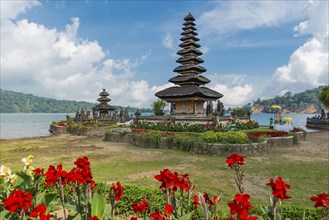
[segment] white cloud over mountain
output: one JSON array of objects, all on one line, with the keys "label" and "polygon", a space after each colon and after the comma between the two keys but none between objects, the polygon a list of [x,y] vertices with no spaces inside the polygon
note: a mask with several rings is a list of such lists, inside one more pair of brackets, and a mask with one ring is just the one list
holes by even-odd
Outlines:
[{"label": "white cloud over mountain", "polygon": [[[79,18],[72,18],[72,23],[67,25],[65,31],[59,31],[55,29],[50,29],[40,24],[30,22],[26,19],[15,21],[11,21],[15,16],[38,3],[32,2],[13,2],[11,6],[5,7],[12,10],[12,14],[5,15],[2,20],[1,37],[1,88],[11,90],[27,93],[32,93],[39,96],[51,97],[59,99],[80,100],[95,102],[98,97],[98,93],[104,88],[108,89],[114,104],[127,106],[144,107],[149,107],[151,102],[157,98],[153,94],[160,89],[155,86],[150,86],[145,80],[132,80],[135,74],[135,68],[142,63],[151,54],[146,54],[136,61],[132,61],[128,59],[113,59],[109,58],[97,41],[92,41],[79,38],[78,33],[80,23]],[[17,7],[12,6],[17,3]],[[13,10],[17,8],[21,10]]]},{"label": "white cloud over mountain", "polygon": [[308,20],[302,22],[294,28],[295,36],[299,36],[307,34],[311,35],[311,38],[295,51],[290,57],[289,63],[277,68],[273,76],[271,88],[276,93],[281,94],[288,90],[294,92],[299,92],[311,88],[326,84],[329,84],[328,60],[329,56],[328,46],[329,34],[328,1],[310,1],[305,5],[309,18]]}]

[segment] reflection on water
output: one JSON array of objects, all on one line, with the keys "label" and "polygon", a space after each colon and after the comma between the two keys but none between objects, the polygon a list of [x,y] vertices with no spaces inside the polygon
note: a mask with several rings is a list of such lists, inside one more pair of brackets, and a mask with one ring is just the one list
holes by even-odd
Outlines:
[{"label": "reflection on water", "polygon": [[[49,125],[54,121],[66,120],[66,113],[0,113],[1,124],[0,131],[0,139],[6,139],[25,138],[30,137],[49,136]],[[294,127],[300,127],[305,129],[306,121],[307,117],[311,117],[315,114],[283,114],[283,118],[288,115],[294,119]],[[251,119],[258,121],[260,125],[269,125],[269,121],[271,117],[273,118],[275,114],[252,114]],[[313,131],[315,130],[307,129],[307,131]],[[73,116],[74,112],[69,115]]]}]

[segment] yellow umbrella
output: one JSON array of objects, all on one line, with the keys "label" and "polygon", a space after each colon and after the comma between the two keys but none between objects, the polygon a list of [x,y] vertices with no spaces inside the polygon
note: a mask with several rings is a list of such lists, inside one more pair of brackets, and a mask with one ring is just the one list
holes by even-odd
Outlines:
[{"label": "yellow umbrella", "polygon": [[277,105],[272,105],[271,108],[276,109],[281,109],[281,106]]},{"label": "yellow umbrella", "polygon": [[293,121],[293,118],[289,116],[285,117],[284,120],[285,122],[289,121]]}]

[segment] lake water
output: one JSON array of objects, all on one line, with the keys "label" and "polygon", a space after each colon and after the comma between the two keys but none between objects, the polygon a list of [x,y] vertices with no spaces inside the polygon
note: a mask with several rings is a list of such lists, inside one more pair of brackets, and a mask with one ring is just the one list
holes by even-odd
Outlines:
[{"label": "lake water", "polygon": [[[49,136],[49,125],[54,121],[66,120],[66,113],[0,113],[0,139],[8,139],[25,138],[32,137]],[[294,127],[300,127],[305,129],[306,121],[307,116],[312,118],[313,114],[283,114],[283,118],[288,115],[294,119]],[[271,117],[273,118],[275,114],[254,114],[250,117],[254,120],[258,121],[260,125],[269,125],[269,121]],[[307,129],[307,131],[312,131],[314,130]],[[72,112],[70,115],[74,115]]]}]

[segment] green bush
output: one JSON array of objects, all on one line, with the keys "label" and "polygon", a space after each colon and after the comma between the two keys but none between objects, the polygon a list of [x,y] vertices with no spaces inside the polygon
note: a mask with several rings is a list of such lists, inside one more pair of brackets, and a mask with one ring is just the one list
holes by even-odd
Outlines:
[{"label": "green bush", "polygon": [[[148,202],[150,207],[150,212],[154,212],[164,208],[165,202],[162,192],[160,189],[152,189],[134,185],[123,185],[124,191],[124,193],[120,201],[117,202],[116,209],[116,214],[123,216],[128,216],[134,214],[132,207],[133,202],[137,201],[139,203],[144,196],[146,198]],[[109,193],[111,185],[107,184],[105,196],[108,204],[109,202]],[[97,186],[98,190],[100,190],[103,194],[104,192],[104,184],[102,183],[98,183]]]},{"label": "green bush", "polygon": [[70,134],[81,135],[86,134],[87,130],[88,132],[88,128],[87,126],[71,125],[73,126],[69,126],[68,125],[67,130]]},{"label": "green bush", "polygon": [[[311,208],[307,208],[297,205],[291,205],[283,204],[282,209],[282,214],[284,218],[288,218],[292,220],[298,220],[303,219],[304,213],[305,211],[305,220],[320,220],[321,218],[321,210],[319,209]],[[256,204],[253,205],[253,211],[252,209],[251,214],[260,216],[264,218],[265,219],[267,219],[267,214],[261,209],[267,208],[268,205]]]},{"label": "green bush", "polygon": [[162,131],[181,132],[201,132],[205,130],[205,128],[203,125],[199,124],[195,124],[173,123],[150,123],[140,122],[133,125],[132,124],[132,128],[139,129],[145,129]]},{"label": "green bush", "polygon": [[233,131],[232,133],[231,131],[227,132],[220,132],[208,131],[203,133],[202,132],[202,137],[206,142],[213,143],[232,144],[245,144],[250,143],[250,140],[249,140],[247,135],[243,132]]},{"label": "green bush", "polygon": [[169,136],[165,138],[167,138],[167,142],[168,148],[172,148],[169,146],[176,146],[176,149],[183,151],[190,152],[193,148],[206,149],[207,145],[207,144],[202,138],[201,139],[199,134],[198,134],[193,133],[193,137],[192,134],[184,134]]},{"label": "green bush", "polygon": [[159,135],[159,132],[150,132],[148,133],[139,134],[135,133],[132,133],[132,138],[137,142],[143,142],[146,146],[147,147],[159,148],[160,141],[161,139],[161,135]]}]

